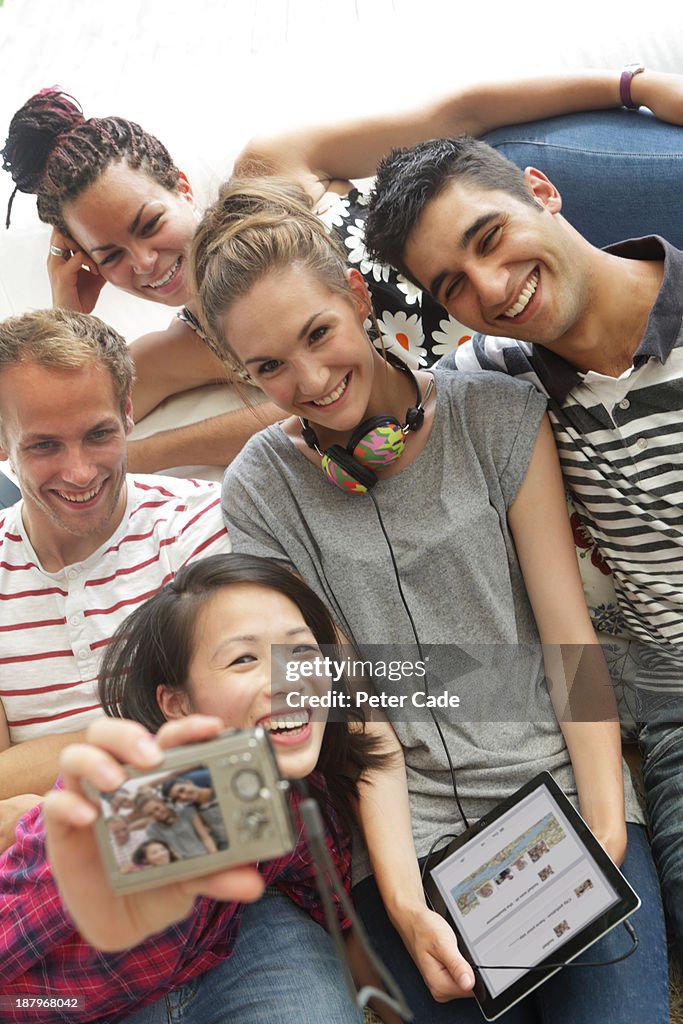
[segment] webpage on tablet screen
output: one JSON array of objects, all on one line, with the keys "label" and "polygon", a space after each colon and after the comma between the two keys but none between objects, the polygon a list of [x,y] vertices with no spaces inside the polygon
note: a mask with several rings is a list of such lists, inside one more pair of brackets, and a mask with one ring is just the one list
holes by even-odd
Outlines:
[{"label": "webpage on tablet screen", "polygon": [[[549,792],[543,786],[530,794],[507,813],[433,870],[432,875],[458,927],[463,934],[477,964],[505,964],[534,966],[558,950],[580,928],[592,921],[618,900],[617,894],[605,880],[601,871],[583,845]],[[480,974],[494,998],[525,973],[523,968],[513,969],[481,969]]]}]

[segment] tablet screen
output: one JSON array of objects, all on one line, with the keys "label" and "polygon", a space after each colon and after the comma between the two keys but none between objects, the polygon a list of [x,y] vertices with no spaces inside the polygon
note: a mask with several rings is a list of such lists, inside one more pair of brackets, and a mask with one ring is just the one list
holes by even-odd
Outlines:
[{"label": "tablet screen", "polygon": [[[431,876],[468,950],[491,997],[495,999],[526,973],[525,967],[534,967],[547,959],[556,962],[567,958],[562,948],[610,909],[622,902],[622,896],[609,881],[603,866],[597,862],[607,859],[599,850],[596,858],[570,818],[577,818],[587,832],[587,827],[576,814],[560,792],[557,800],[547,784],[538,785],[431,870]],[[521,965],[514,969],[489,969],[486,965]],[[573,955],[599,936],[599,931],[587,938]]]}]

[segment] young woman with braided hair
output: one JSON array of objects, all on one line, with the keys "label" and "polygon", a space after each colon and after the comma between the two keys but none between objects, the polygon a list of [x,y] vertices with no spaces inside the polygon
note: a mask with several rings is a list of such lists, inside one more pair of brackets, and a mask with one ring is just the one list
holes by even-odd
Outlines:
[{"label": "young woman with braided hair", "polygon": [[[341,125],[313,128],[251,143],[237,160],[237,173],[275,173],[301,183],[328,223],[338,232],[367,281],[385,344],[414,365],[428,365],[457,344],[463,329],[394,272],[371,264],[362,245],[365,204],[348,179],[371,176],[379,159],[394,145],[411,145],[421,139],[465,132],[482,135],[518,163],[534,163],[533,149],[543,146],[543,167],[561,188],[575,225],[597,244],[658,230],[676,244],[683,244],[675,202],[682,135],[661,122],[683,123],[683,77],[646,70],[642,72],[589,71],[504,84],[472,86],[415,111]],[[186,279],[186,255],[195,226],[192,188],[160,141],[122,117],[85,118],[77,101],[54,87],[35,94],[13,117],[2,154],[18,191],[37,194],[39,217],[53,226],[48,267],[55,305],[91,312],[106,281],[148,300],[183,308],[167,329],[133,342],[138,378],[134,409],[138,420],[168,395],[226,377],[226,366],[198,325],[197,308]],[[226,465],[255,430],[279,416],[274,406],[264,405],[258,414],[242,409],[130,445],[131,467],[144,472],[192,461]],[[620,110],[598,109],[621,106],[625,74],[629,101],[649,107],[662,121]],[[553,120],[495,132],[501,126],[539,118]],[[637,160],[641,188],[631,180],[632,160]],[[600,112],[557,118],[581,109]]]},{"label": "young woman with braided hair", "polygon": [[[185,175],[177,168],[164,144],[135,123],[120,117],[85,118],[76,100],[54,87],[38,92],[13,117],[3,152],[5,169],[9,169],[16,185],[7,212],[7,227],[17,191],[36,194],[39,218],[53,227],[47,264],[54,305],[91,313],[106,282],[142,298],[172,306],[182,306],[188,298],[185,254],[196,224],[192,189]],[[225,380],[225,368],[197,339],[188,323],[176,319],[164,333],[172,348],[176,340],[188,347],[188,358],[176,391],[205,382],[211,377]],[[144,378],[136,394],[136,416],[141,417],[167,393],[156,391],[143,357],[137,368]],[[193,355],[200,361],[206,351],[207,366],[201,366],[198,377],[192,376]],[[126,252],[113,243],[126,234]]]}]

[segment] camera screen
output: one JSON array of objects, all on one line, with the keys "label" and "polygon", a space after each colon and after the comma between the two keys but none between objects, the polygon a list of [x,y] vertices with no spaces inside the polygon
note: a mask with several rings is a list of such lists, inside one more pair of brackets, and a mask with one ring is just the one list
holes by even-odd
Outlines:
[{"label": "camera screen", "polygon": [[132,874],[228,849],[227,830],[208,767],[199,763],[188,768],[138,776],[129,779],[114,792],[99,795],[110,849],[121,874]]}]

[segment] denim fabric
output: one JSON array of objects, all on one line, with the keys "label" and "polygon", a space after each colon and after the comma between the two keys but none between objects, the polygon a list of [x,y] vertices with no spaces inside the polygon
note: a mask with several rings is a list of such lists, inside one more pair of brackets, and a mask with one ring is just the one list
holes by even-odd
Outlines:
[{"label": "denim fabric", "polygon": [[327,933],[285,895],[269,889],[264,897],[244,910],[239,938],[229,959],[125,1019],[124,1024],[274,1024],[362,1024],[362,1013],[352,1004],[332,941]]},{"label": "denim fabric", "polygon": [[[628,822],[628,848],[622,871],[641,899],[643,905],[630,919],[639,939],[639,946],[635,954],[618,965],[574,970],[570,968],[560,972],[537,992],[541,1021],[556,1024],[591,1024],[596,1021],[606,1024],[664,1023],[669,1021],[668,964],[663,911],[660,889],[645,828]],[[578,958],[576,962],[613,959],[629,950],[630,939],[624,928],[619,925]]]},{"label": "denim fabric", "polygon": [[530,165],[544,172],[557,187],[563,197],[563,213],[572,225],[596,246],[603,246],[622,239],[659,233],[678,248],[683,248],[683,218],[680,211],[680,192],[683,173],[683,132],[677,127],[660,122],[647,112],[609,110],[569,115],[496,130],[483,136],[484,140],[523,168]]},{"label": "denim fabric", "polygon": [[652,836],[652,848],[660,879],[664,900],[673,928],[680,957],[683,958],[683,725],[650,722],[643,727],[640,736],[640,745],[643,758],[643,778]]},{"label": "denim fabric", "polygon": [[[630,918],[639,938],[638,950],[621,964],[578,969],[570,967],[560,971],[500,1018],[501,1024],[610,1024],[666,1024],[669,1020],[667,956],[663,914],[658,882],[644,826],[628,823],[628,850],[621,870],[642,899],[642,907]],[[400,938],[388,919],[373,877],[369,877],[353,889],[356,905],[376,950],[394,973],[413,1012],[416,1024],[482,1024],[482,1013],[472,998],[438,1005],[432,998]],[[587,950],[576,962],[608,960],[628,951],[631,941],[623,927],[618,926]]]}]

